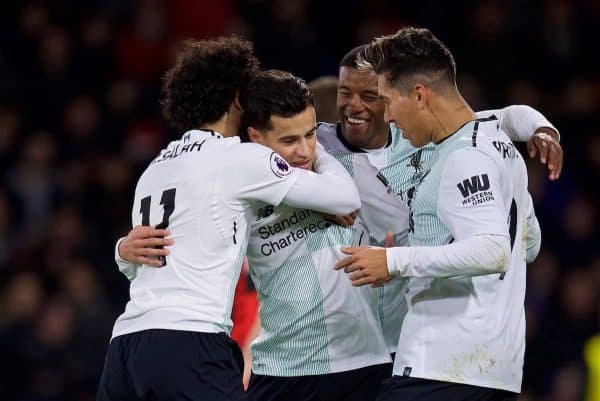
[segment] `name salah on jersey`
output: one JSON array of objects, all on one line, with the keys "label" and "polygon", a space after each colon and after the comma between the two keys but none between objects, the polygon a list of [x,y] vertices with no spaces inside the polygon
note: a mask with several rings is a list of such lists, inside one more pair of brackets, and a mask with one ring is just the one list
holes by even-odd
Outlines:
[{"label": "name salah on jersey", "polygon": [[206,140],[204,140],[201,142],[195,141],[195,142],[182,145],[178,143],[173,149],[169,149],[165,150],[157,157],[149,164],[157,163],[173,159],[178,157],[185,153],[196,151],[200,151],[202,147]]}]

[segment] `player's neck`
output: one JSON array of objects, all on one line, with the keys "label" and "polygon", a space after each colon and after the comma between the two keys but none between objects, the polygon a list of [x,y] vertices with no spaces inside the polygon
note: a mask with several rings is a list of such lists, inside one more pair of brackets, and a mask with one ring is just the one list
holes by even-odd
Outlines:
[{"label": "player's neck", "polygon": [[210,130],[217,132],[223,136],[225,137],[234,136],[232,135],[228,135],[226,128],[227,126],[227,113],[225,113],[218,121],[202,124],[199,128],[199,129]]},{"label": "player's neck", "polygon": [[432,142],[438,143],[455,132],[466,123],[476,118],[476,115],[468,104],[459,93],[448,97],[439,98],[430,109],[433,120],[433,125]]},{"label": "player's neck", "polygon": [[224,137],[231,137],[236,136],[239,134],[240,124],[240,120],[238,119],[236,120],[229,118],[225,121],[224,129],[222,132]]},{"label": "player's neck", "polygon": [[376,135],[363,149],[368,150],[378,150],[384,148],[387,144],[389,140],[390,134],[389,129],[389,125],[386,125],[384,129],[380,130],[380,134]]}]

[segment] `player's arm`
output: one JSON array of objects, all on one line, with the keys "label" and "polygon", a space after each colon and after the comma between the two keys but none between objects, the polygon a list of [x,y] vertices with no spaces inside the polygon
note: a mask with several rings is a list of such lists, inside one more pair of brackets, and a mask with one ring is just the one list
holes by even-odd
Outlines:
[{"label": "player's arm", "polygon": [[489,156],[474,148],[465,148],[454,152],[446,161],[440,183],[437,214],[455,239],[451,244],[435,247],[392,248],[387,253],[390,272],[414,277],[448,277],[466,275],[471,276],[505,272],[510,258],[510,241],[501,189],[501,167]]},{"label": "player's arm", "polygon": [[516,142],[529,142],[538,130],[545,128],[549,129],[549,134],[553,136],[557,142],[561,139],[558,129],[541,113],[537,110],[527,105],[512,105],[501,109],[496,109],[480,111],[476,113],[478,118],[484,118],[492,116],[496,116],[502,130],[508,135],[510,139]]},{"label": "player's arm", "polygon": [[115,246],[115,260],[121,273],[122,273],[131,281],[136,277],[139,269],[142,265],[146,265],[156,267],[161,267],[163,263],[158,257],[167,255],[169,251],[163,247],[173,245],[173,241],[169,236],[169,231],[165,229],[159,229],[149,226],[136,226],[130,231],[128,235],[119,239]]},{"label": "player's arm", "polygon": [[120,237],[115,246],[115,261],[117,265],[119,270],[129,281],[133,281],[137,275],[137,272],[141,265],[134,263],[128,261],[121,257],[119,250],[120,246],[127,237]]},{"label": "player's arm", "polygon": [[[438,215],[453,236],[454,241],[448,245],[381,248],[351,248],[343,249],[349,256],[336,264],[335,269],[344,269],[350,276],[353,285],[376,284],[396,275],[407,277],[439,277],[472,276],[505,272],[510,258],[510,243],[500,184],[500,169],[492,158],[473,148],[465,148],[454,152],[445,163],[439,190]],[[480,179],[483,185],[474,188],[484,188],[488,196],[475,201],[474,195],[484,190],[471,193],[463,187],[465,180]]]},{"label": "player's arm", "polygon": [[244,152],[244,163],[239,166],[244,170],[234,177],[230,185],[236,185],[240,200],[251,201],[261,201],[275,206],[284,203],[294,207],[314,210],[320,212],[338,215],[348,215],[360,208],[360,199],[355,185],[349,174],[339,162],[320,147],[317,150],[314,164],[315,172],[293,168],[279,155],[270,149],[258,144],[245,143],[240,145],[245,147]]},{"label": "player's arm", "polygon": [[536,217],[532,199],[528,193],[528,211],[527,215],[526,250],[526,263],[532,263],[535,259],[539,253],[541,246],[541,231],[539,223],[537,217]]},{"label": "player's arm", "polygon": [[478,118],[488,117],[494,115],[498,118],[501,129],[515,142],[527,142],[528,153],[533,159],[538,154],[542,164],[547,164],[549,171],[549,177],[552,181],[558,179],[562,170],[563,160],[563,152],[560,142],[560,134],[556,127],[541,113],[532,107],[524,105],[512,105],[502,109],[488,110],[477,112]]}]

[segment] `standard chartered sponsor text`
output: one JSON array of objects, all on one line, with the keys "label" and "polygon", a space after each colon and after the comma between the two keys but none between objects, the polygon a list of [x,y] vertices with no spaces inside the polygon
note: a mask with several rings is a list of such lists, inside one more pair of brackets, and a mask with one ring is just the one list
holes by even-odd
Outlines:
[{"label": "standard chartered sponsor text", "polygon": [[280,238],[275,238],[262,244],[259,249],[264,256],[269,256],[307,237],[311,233],[315,233],[328,227],[328,223],[321,219],[312,219],[303,226],[298,228],[293,228],[311,217],[314,213],[307,210],[296,210],[293,214],[272,224],[267,224],[258,228],[258,233],[261,239],[266,240],[276,235]]}]

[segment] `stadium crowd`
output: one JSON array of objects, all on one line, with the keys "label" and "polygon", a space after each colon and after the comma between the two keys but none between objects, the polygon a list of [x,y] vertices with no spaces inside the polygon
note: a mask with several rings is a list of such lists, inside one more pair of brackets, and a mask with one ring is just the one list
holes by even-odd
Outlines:
[{"label": "stadium crowd", "polygon": [[464,95],[475,109],[495,108],[510,104],[528,104],[543,112],[560,130],[566,165],[559,181],[549,182],[545,167],[529,162],[529,182],[543,234],[542,252],[529,268],[526,299],[527,341],[522,399],[537,401],[573,401],[583,399],[590,378],[583,347],[600,329],[600,255],[598,251],[598,183],[600,167],[600,137],[597,124],[600,107],[600,62],[588,52],[594,47],[594,33],[600,18],[600,6],[594,1],[547,0],[536,2],[490,0],[478,2],[445,3],[426,0],[413,5],[386,0],[331,2],[274,0],[270,1],[183,0],[95,1],[51,0],[41,1],[3,2],[0,6],[0,270],[0,400],[94,400],[113,322],[128,298],[128,281],[119,273],[113,260],[115,239],[130,229],[130,209],[137,177],[173,134],[160,116],[160,80],[182,38],[236,33],[255,41],[256,52],[265,67],[286,69],[308,80],[324,75],[336,75],[339,58],[354,46],[408,24],[427,26],[450,46],[459,64],[459,78]]}]

